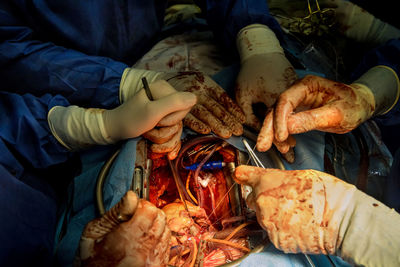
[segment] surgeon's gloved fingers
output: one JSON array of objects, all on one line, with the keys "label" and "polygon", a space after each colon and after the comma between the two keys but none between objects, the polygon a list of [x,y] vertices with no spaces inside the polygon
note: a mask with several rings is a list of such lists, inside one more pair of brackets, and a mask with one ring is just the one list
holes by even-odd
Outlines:
[{"label": "surgeon's gloved fingers", "polygon": [[344,116],[340,108],[340,107],[329,104],[319,108],[308,110],[291,115],[288,118],[287,128],[290,134],[297,134],[307,132],[312,130],[327,131],[327,132],[344,133],[351,131],[355,127],[348,126],[349,128],[340,126]]},{"label": "surgeon's gloved fingers", "polygon": [[274,144],[280,153],[285,154],[289,151],[290,147],[290,145],[285,141],[282,142],[276,141],[275,140]]},{"label": "surgeon's gloved fingers", "polygon": [[290,162],[294,162],[293,161],[289,159],[290,155],[287,154],[290,153],[291,153],[291,148],[292,148],[296,145],[296,141],[294,137],[291,135],[289,135],[287,139],[285,141],[281,142],[280,142],[275,139],[273,143],[279,151],[281,153],[282,153],[286,160]]},{"label": "surgeon's gloved fingers", "polygon": [[275,138],[279,141],[283,141],[287,139],[289,134],[287,127],[287,119],[292,113],[300,104],[306,100],[307,96],[307,87],[302,83],[296,83],[287,90],[285,91],[279,96],[277,103],[275,107],[274,117],[273,124],[274,122]]},{"label": "surgeon's gloved fingers", "polygon": [[108,110],[102,113],[106,134],[115,141],[136,137],[154,128],[161,119],[168,115],[177,111],[186,110],[193,106],[196,102],[197,98],[194,94],[186,92],[176,92],[154,101],[150,101],[145,94],[144,90],[140,90],[135,96],[129,99],[123,104],[112,110]]},{"label": "surgeon's gloved fingers", "polygon": [[151,111],[156,116],[160,118],[156,121],[160,121],[164,117],[174,112],[179,111],[190,109],[196,103],[197,97],[193,93],[185,92],[177,92],[152,102],[151,103],[150,113]]},{"label": "surgeon's gloved fingers", "polygon": [[161,237],[160,238],[155,247],[151,252],[150,257],[149,255],[149,260],[148,264],[151,266],[166,266],[168,262],[169,256],[168,252],[170,248],[169,244],[171,236],[171,232],[169,228],[165,227]]},{"label": "surgeon's gloved fingers", "polygon": [[211,132],[211,128],[203,122],[202,121],[198,119],[190,113],[188,113],[185,117],[183,121],[185,126],[189,127],[189,128],[198,133],[203,134],[208,134]]},{"label": "surgeon's gloved fingers", "polygon": [[253,190],[247,197],[246,199],[246,203],[249,208],[255,211],[257,211],[256,198],[256,196]]},{"label": "surgeon's gloved fingers", "polygon": [[[127,222],[123,225],[129,229],[133,231],[130,235],[135,241],[142,243],[137,245],[141,246],[145,242],[153,241],[157,234],[159,237],[162,233],[162,232],[165,227],[165,221],[163,226],[160,222],[160,210],[151,203],[143,199],[140,199],[138,205],[136,212],[132,218]],[[164,227],[161,229],[153,229],[154,224]],[[165,213],[163,218],[165,219]]]},{"label": "surgeon's gloved fingers", "polygon": [[295,160],[295,155],[294,148],[292,147],[290,147],[288,151],[286,153],[282,154],[282,157],[289,163],[293,163]]},{"label": "surgeon's gloved fingers", "polygon": [[231,130],[234,135],[238,136],[242,134],[243,132],[243,127],[241,123],[233,116],[227,112],[226,111],[223,106],[222,106],[217,102],[213,99],[204,95],[200,95],[199,97],[198,95],[198,104],[200,104],[204,106],[207,110],[212,111],[213,115],[221,122]]},{"label": "surgeon's gloved fingers", "polygon": [[190,113],[198,119],[200,120],[209,126],[212,131],[217,135],[223,138],[229,138],[232,134],[231,130],[227,127],[220,121],[208,110],[203,105],[197,104],[192,108],[192,109]]},{"label": "surgeon's gloved fingers", "polygon": [[159,128],[155,128],[143,134],[143,137],[157,144],[161,144],[165,143],[173,138],[174,134],[175,136],[182,126],[182,122],[178,122],[178,123],[172,126],[163,127]]},{"label": "surgeon's gloved fingers", "polygon": [[165,153],[173,151],[180,142],[180,140],[183,128],[182,122],[180,123],[179,124],[179,128],[175,135],[168,141],[166,143],[160,144],[152,144],[150,147],[151,151],[155,153]]},{"label": "surgeon's gloved fingers", "polygon": [[243,112],[241,109],[228,95],[220,86],[216,85],[217,86],[210,87],[206,87],[207,93],[214,98],[214,100],[224,107],[237,119],[239,123],[244,123],[245,121],[245,117]]},{"label": "surgeon's gloved fingers", "polygon": [[188,108],[188,109],[177,111],[167,115],[158,122],[157,127],[163,127],[176,125],[179,121],[183,120],[184,117],[190,112],[191,108]]},{"label": "surgeon's gloved fingers", "polygon": [[241,91],[239,87],[235,92],[236,96],[236,99],[245,116],[245,124],[256,130],[260,129],[261,125],[261,123],[254,113],[253,110],[252,103],[253,105],[253,96],[248,93],[247,91],[242,90]]},{"label": "surgeon's gloved fingers", "polygon": [[[154,99],[152,100],[155,100],[160,99],[169,95],[177,92],[178,91],[165,80],[158,80],[149,84],[149,86],[150,92]],[[145,89],[143,88],[142,88],[143,90]]]},{"label": "surgeon's gloved fingers", "polygon": [[274,110],[272,108],[267,114],[265,118],[262,126],[258,135],[257,140],[256,147],[258,151],[263,152],[264,152],[270,149],[272,145],[274,139],[273,118],[273,114]]},{"label": "surgeon's gloved fingers", "polygon": [[235,169],[235,173],[234,178],[237,183],[252,186],[254,191],[254,187],[257,185],[264,174],[265,169],[257,167],[246,165],[240,165]]},{"label": "surgeon's gloved fingers", "polygon": [[180,148],[181,148],[181,141],[179,141],[177,145],[175,146],[176,147],[171,150],[173,151],[168,152],[167,156],[169,160],[173,160],[178,156]]},{"label": "surgeon's gloved fingers", "polygon": [[148,234],[153,235],[155,239],[156,240],[160,240],[163,235],[165,231],[165,228],[169,228],[168,227],[166,223],[166,217],[165,213],[161,210],[157,208],[156,212],[156,216],[153,223],[152,227],[149,230]]},{"label": "surgeon's gloved fingers", "polygon": [[[110,232],[117,226],[122,222],[127,221],[132,217],[136,210],[139,200],[137,196],[134,192],[130,190],[126,193],[122,199],[101,217],[92,221],[88,223],[83,232],[82,237],[90,239],[94,239],[99,238]],[[85,242],[85,240],[82,241]]]},{"label": "surgeon's gloved fingers", "polygon": [[137,195],[132,190],[128,190],[125,194],[121,200],[114,206],[108,211],[106,212],[105,216],[111,216],[114,220],[116,219],[120,222],[128,221],[133,215],[136,211],[139,199]]}]

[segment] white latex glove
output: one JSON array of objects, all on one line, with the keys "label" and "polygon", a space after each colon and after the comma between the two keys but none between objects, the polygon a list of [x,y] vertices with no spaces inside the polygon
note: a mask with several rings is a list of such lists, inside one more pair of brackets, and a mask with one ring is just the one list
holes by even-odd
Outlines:
[{"label": "white latex glove", "polygon": [[[181,144],[180,138],[183,130],[182,118],[190,111],[191,106],[188,110],[181,110],[169,115],[158,123],[156,128],[144,133],[143,136],[153,142],[150,148],[154,153],[164,153],[168,152],[168,156],[170,159],[174,159],[180,150]],[[132,68],[126,68],[122,76],[120,84],[120,102],[123,103],[134,97],[137,92],[143,88],[142,78],[145,77],[148,83],[152,83],[163,79],[166,77],[166,73],[155,71]],[[176,90],[170,86],[163,86],[164,91],[157,93],[162,95],[158,97],[174,93]]]},{"label": "white latex glove", "polygon": [[400,257],[398,252],[400,248],[400,215],[380,202],[358,190],[353,186],[333,176],[314,170],[305,170],[285,171],[274,169],[264,169],[256,167],[242,165],[235,169],[235,180],[239,183],[251,186],[253,190],[247,199],[248,204],[256,210],[258,222],[268,233],[270,239],[276,247],[287,253],[325,254],[338,255],[349,262],[364,266],[400,266]]},{"label": "white latex glove", "polygon": [[126,69],[121,82],[120,97],[122,102],[126,101],[132,97],[136,89],[141,83],[141,79],[145,74],[149,82],[161,79],[164,79],[178,91],[194,93],[197,97],[197,103],[184,118],[184,125],[201,134],[207,134],[212,131],[217,135],[223,138],[228,138],[232,135],[241,135],[243,131],[244,114],[238,105],[234,102],[220,86],[207,75],[200,72],[188,72],[168,73],[131,69]]},{"label": "white latex glove", "polygon": [[165,213],[146,200],[141,199],[139,200],[133,191],[128,191],[122,199],[104,215],[100,218],[93,220],[86,225],[81,237],[78,253],[74,263],[75,266],[95,266],[102,267],[133,266],[137,267],[144,266],[166,266],[168,261],[168,255],[171,233],[167,225]]},{"label": "white latex glove", "polygon": [[[86,109],[75,106],[64,107],[58,106],[54,107],[49,111],[48,118],[48,123],[53,134],[61,144],[70,149],[74,150],[97,144],[111,144],[121,140],[136,137],[151,130],[156,126],[171,126],[179,124],[190,109],[196,102],[196,96],[188,92],[178,92],[171,87],[167,82],[160,80],[149,85],[155,100],[150,102],[143,88],[120,106],[112,110],[96,109]],[[162,151],[167,152],[173,151],[176,146],[180,145],[180,133],[179,126],[173,139],[174,146],[169,146],[168,151]]]},{"label": "white latex glove", "polygon": [[[239,74],[237,78],[236,97],[237,102],[244,112],[246,119],[246,124],[256,130],[260,130],[261,123],[254,113],[252,105],[258,103],[264,103],[267,108],[272,108],[280,94],[288,88],[297,78],[294,68],[287,59],[274,32],[264,25],[258,24],[252,24],[244,28],[238,33],[237,40],[237,46],[241,61],[241,66]],[[274,142],[275,144],[282,153],[288,152],[289,148],[295,144],[295,140],[291,138],[290,142]]]},{"label": "white latex glove", "polygon": [[273,106],[278,96],[290,86],[297,78],[294,68],[286,58],[277,38],[273,31],[264,25],[258,24],[252,24],[244,28],[238,33],[237,40],[237,46],[241,62],[241,66],[239,74],[237,78],[236,99],[246,116],[246,124],[257,130],[261,128],[261,123],[255,115],[253,111],[252,104],[259,103],[263,103],[269,108]]},{"label": "white latex glove", "polygon": [[400,89],[399,80],[396,73],[390,68],[386,66],[377,66],[372,68],[363,75],[356,81],[349,85],[333,81],[317,76],[307,76],[297,82],[280,96],[274,110],[274,114],[268,114],[258,137],[257,144],[258,151],[265,151],[270,148],[274,139],[283,142],[292,134],[297,134],[313,130],[317,130],[336,133],[346,133],[358,127],[361,123],[374,116],[385,114],[393,108],[399,99]]}]

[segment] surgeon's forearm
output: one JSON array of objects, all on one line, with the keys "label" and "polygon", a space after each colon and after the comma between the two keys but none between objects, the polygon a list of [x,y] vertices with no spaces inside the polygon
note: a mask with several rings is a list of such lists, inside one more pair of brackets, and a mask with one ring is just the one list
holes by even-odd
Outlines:
[{"label": "surgeon's forearm", "polygon": [[338,255],[349,262],[364,266],[400,266],[400,215],[394,209],[390,209],[382,203],[367,195],[360,191],[355,192],[355,201],[352,203],[353,207],[348,209],[341,226],[339,236],[341,245],[338,249]]}]

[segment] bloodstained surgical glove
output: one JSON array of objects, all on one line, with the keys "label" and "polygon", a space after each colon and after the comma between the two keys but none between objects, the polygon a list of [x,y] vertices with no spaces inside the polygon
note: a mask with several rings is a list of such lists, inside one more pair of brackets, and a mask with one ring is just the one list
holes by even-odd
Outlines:
[{"label": "bloodstained surgical glove", "polygon": [[91,221],[86,226],[81,237],[78,253],[75,261],[75,265],[80,266],[105,266],[109,267],[120,266],[166,266],[168,262],[168,251],[171,234],[166,222],[166,217],[163,211],[157,208],[151,203],[143,199],[139,199],[133,191],[128,191],[118,204],[114,206],[101,217]]},{"label": "bloodstained surgical glove", "polygon": [[[196,102],[196,96],[188,92],[178,92],[174,89],[165,81],[159,80],[149,85],[155,101],[151,101],[147,96],[144,89],[140,90],[133,96],[118,107],[112,110],[96,109],[86,109],[75,106],[64,107],[58,106],[54,107],[49,111],[48,120],[51,131],[58,141],[66,147],[72,150],[77,150],[91,145],[98,144],[104,145],[114,143],[118,141],[139,136],[143,134],[146,136],[152,136],[152,140],[158,143],[153,146],[161,152],[171,152],[170,158],[173,159],[180,146],[180,138],[182,130],[182,120]],[[159,135],[160,128],[152,131],[156,126],[165,127],[170,132],[167,138]]]},{"label": "bloodstained surgical glove", "polygon": [[364,266],[400,266],[400,257],[398,253],[400,247],[400,232],[397,231],[400,224],[400,216],[395,210],[390,209],[380,202],[356,189],[356,187],[328,174],[313,170],[304,170],[284,171],[276,169],[265,169],[257,167],[241,165],[235,171],[235,181],[252,187],[252,191],[247,199],[248,205],[256,210],[258,222],[268,233],[270,239],[277,248],[287,253],[325,254],[338,255],[349,262]]},{"label": "bloodstained surgical glove", "polygon": [[[259,132],[261,127],[261,123],[255,114],[252,104],[263,103],[268,109],[272,108],[280,94],[293,84],[297,78],[294,68],[285,56],[284,52],[274,32],[264,25],[258,24],[252,24],[244,28],[238,33],[237,40],[237,46],[241,61],[241,66],[237,81],[235,92],[237,102],[244,112],[246,119],[246,124]],[[284,154],[288,152],[290,148],[294,146],[295,142],[294,138],[290,138],[287,142],[286,140],[279,142],[274,139],[274,144],[277,146],[278,150]]]},{"label": "bloodstained surgical glove", "polygon": [[186,116],[184,120],[184,125],[201,134],[207,134],[212,131],[217,135],[223,138],[228,138],[232,135],[241,135],[243,131],[244,116],[242,111],[238,105],[233,101],[221,87],[208,76],[200,72],[187,72],[169,73],[146,70],[127,68],[124,72],[121,82],[120,97],[122,103],[131,98],[136,92],[141,83],[141,77],[146,77],[150,83],[161,79],[167,80],[170,85],[174,87],[177,91],[194,93],[197,97],[197,103]]},{"label": "bloodstained surgical glove", "polygon": [[217,135],[223,138],[229,138],[232,134],[238,136],[243,133],[244,114],[240,108],[216,82],[212,80],[209,76],[205,75],[200,72],[180,72],[178,73],[170,73],[163,76],[176,90],[190,92],[197,96],[197,103],[186,116],[184,119],[184,124],[196,132],[203,134],[207,134],[212,131]]},{"label": "bloodstained surgical glove", "polygon": [[244,112],[246,117],[246,124],[251,127],[257,130],[261,129],[261,123],[254,113],[252,104],[263,103],[269,108],[273,106],[280,94],[293,84],[297,77],[294,69],[290,62],[286,59],[284,52],[274,32],[264,25],[258,24],[252,24],[242,29],[238,34],[237,41],[237,45],[241,61],[241,66],[237,81],[235,93],[237,102]]},{"label": "bloodstained surgical glove", "polygon": [[393,70],[386,66],[377,66],[372,68],[364,74],[356,81],[349,85],[329,80],[321,77],[310,75],[305,77],[297,82],[280,96],[276,104],[273,114],[267,116],[265,120],[257,141],[257,149],[264,152],[270,148],[274,138],[280,142],[286,141],[290,134],[297,134],[313,130],[317,130],[336,133],[346,133],[352,130],[369,118],[386,113],[391,110],[396,103],[399,97],[399,83],[397,75]]}]

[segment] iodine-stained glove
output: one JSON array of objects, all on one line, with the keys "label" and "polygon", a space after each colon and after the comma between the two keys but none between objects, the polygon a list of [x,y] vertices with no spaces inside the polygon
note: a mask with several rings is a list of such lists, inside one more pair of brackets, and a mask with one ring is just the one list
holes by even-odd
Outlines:
[{"label": "iodine-stained glove", "polygon": [[105,266],[109,267],[120,266],[166,266],[168,262],[169,243],[171,234],[166,222],[166,217],[163,211],[157,208],[151,203],[143,199],[139,199],[133,191],[128,191],[120,201],[100,218],[94,219],[87,224],[82,234],[79,247],[78,254],[75,260],[75,265],[82,266]]},{"label": "iodine-stained glove", "polygon": [[177,90],[180,91],[191,92],[197,96],[197,103],[186,116],[184,119],[184,125],[201,134],[207,134],[212,131],[217,135],[223,138],[229,138],[232,134],[238,136],[243,133],[244,114],[240,108],[216,82],[212,80],[209,76],[205,75],[200,72],[181,72],[166,74],[163,78]]},{"label": "iodine-stained glove", "polygon": [[[265,104],[268,109],[272,108],[280,94],[288,88],[297,78],[294,68],[287,59],[274,32],[264,25],[258,24],[252,24],[244,28],[238,33],[237,40],[237,46],[241,61],[241,66],[237,81],[235,92],[237,102],[244,112],[246,119],[246,124],[259,132],[262,124],[255,114],[252,104],[261,103]],[[274,143],[280,152],[287,153],[290,147],[294,147],[295,141],[293,137],[287,141],[279,142],[275,140]]]},{"label": "iodine-stained glove", "polygon": [[372,68],[363,75],[356,81],[349,85],[329,80],[321,77],[310,75],[305,77],[293,85],[280,96],[276,104],[273,115],[267,116],[265,120],[257,141],[257,149],[260,151],[268,150],[271,145],[274,138],[280,142],[287,140],[290,134],[297,134],[313,130],[317,130],[336,133],[347,133],[372,116],[376,116],[384,114],[388,112],[394,107],[398,100],[400,87],[397,75],[392,69],[386,66],[377,66]]},{"label": "iodine-stained glove", "polygon": [[188,92],[178,92],[170,86],[167,82],[160,80],[149,85],[155,101],[149,100],[144,89],[141,90],[121,105],[113,110],[95,109],[86,109],[75,106],[64,107],[58,106],[54,107],[49,111],[48,118],[49,125],[52,132],[59,142],[69,149],[76,150],[92,145],[97,144],[105,145],[114,143],[118,141],[139,136],[153,129],[157,126],[175,128],[176,133],[169,136],[174,140],[171,146],[165,147],[163,152],[172,152],[180,143],[180,134],[179,127],[173,126],[180,123],[190,109],[196,102],[196,96]]},{"label": "iodine-stained glove", "polygon": [[353,186],[333,176],[314,170],[305,170],[285,171],[274,169],[265,169],[257,167],[242,165],[235,169],[235,182],[251,186],[253,190],[247,199],[248,204],[256,210],[258,222],[267,232],[272,243],[279,249],[287,253],[325,254],[338,255],[349,262],[364,266],[398,266],[400,262],[398,252],[400,248],[400,234],[397,230],[400,224],[400,215],[380,202],[358,190]]}]

